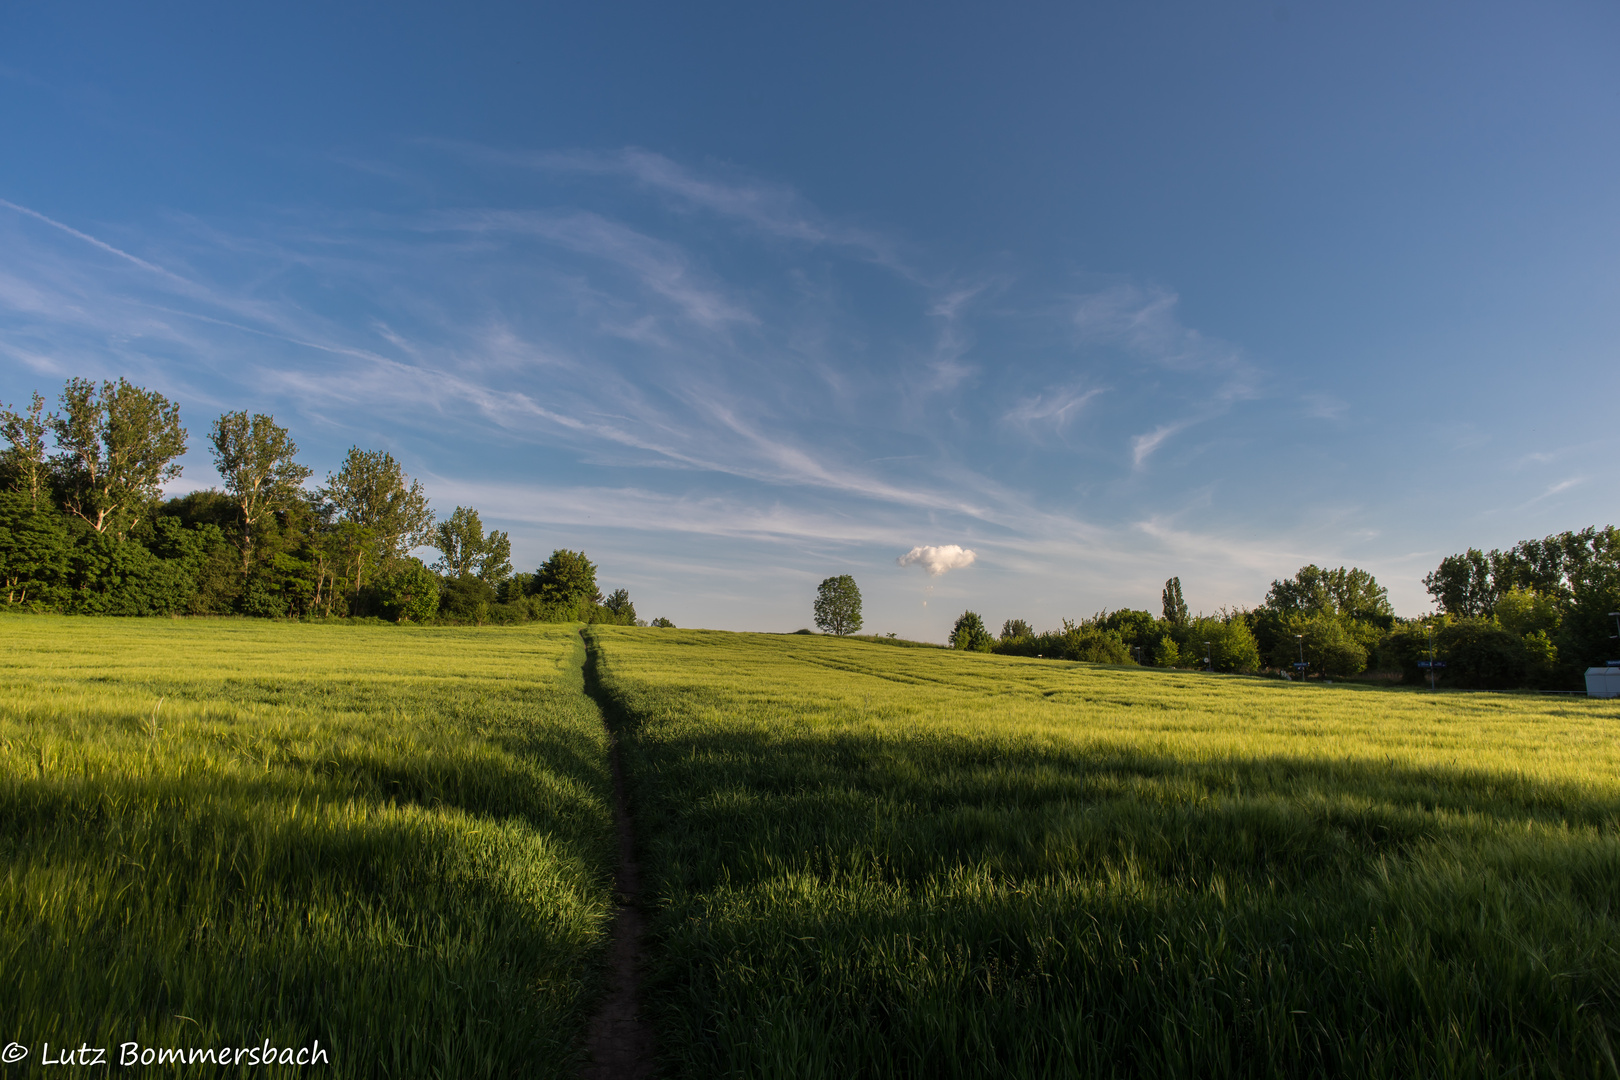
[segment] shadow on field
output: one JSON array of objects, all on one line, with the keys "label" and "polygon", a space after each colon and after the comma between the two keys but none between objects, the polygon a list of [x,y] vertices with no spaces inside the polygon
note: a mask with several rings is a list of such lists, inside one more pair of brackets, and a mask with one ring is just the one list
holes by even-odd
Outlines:
[{"label": "shadow on field", "polygon": [[649,881],[663,907],[655,929],[661,963],[653,981],[676,1071],[691,1076],[1382,1076],[1613,1075],[1620,1025],[1620,803],[1612,794],[1473,769],[1271,757],[1187,761],[1118,744],[1054,750],[999,740],[923,735],[776,737],[738,729],[691,736],[689,725],[641,725],[623,704],[609,712],[624,739]]},{"label": "shadow on field", "polygon": [[[83,715],[68,732],[41,738],[37,767],[29,750],[0,781],[0,954],[6,957],[0,1026],[39,1053],[41,1043],[106,1046],[133,1039],[152,1046],[307,1046],[316,1038],[332,1055],[332,1076],[505,1076],[520,1067],[546,1075],[571,1073],[585,987],[580,978],[600,948],[612,844],[600,743],[561,725],[529,736],[515,730],[323,744],[307,735],[281,742],[246,725],[215,728],[200,720],[171,737],[132,740],[118,719]],[[104,746],[80,732],[109,732]]]}]

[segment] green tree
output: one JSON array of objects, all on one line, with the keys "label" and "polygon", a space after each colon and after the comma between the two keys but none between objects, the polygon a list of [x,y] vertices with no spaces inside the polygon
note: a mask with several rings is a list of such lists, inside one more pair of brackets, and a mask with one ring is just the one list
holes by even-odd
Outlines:
[{"label": "green tree", "polygon": [[178,406],[159,393],[137,387],[122,378],[96,385],[93,381],[75,378],[68,382],[61,395],[62,412],[51,420],[58,451],[56,462],[64,491],[63,509],[86,522],[96,533],[110,532],[121,540],[139,514],[159,496],[162,484],[179,476],[182,468],[174,461],[186,452],[186,430],[180,425]]},{"label": "green tree", "polygon": [[676,628],[676,624],[667,618],[663,617],[657,617],[651,621],[650,626],[661,628]]},{"label": "green tree", "polygon": [[1259,670],[1262,658],[1254,637],[1241,613],[1223,612],[1215,617],[1200,616],[1189,623],[1185,636],[1189,654],[1196,654],[1200,659],[1206,655],[1204,642],[1208,642],[1208,653],[1213,671],[1230,673],[1250,673]]},{"label": "green tree", "polygon": [[49,608],[59,606],[67,599],[65,585],[71,541],[66,520],[48,501],[43,507],[35,505],[26,491],[0,492],[0,587],[4,588],[7,604]]},{"label": "green tree", "polygon": [[1426,589],[1445,613],[1462,617],[1476,617],[1488,614],[1494,607],[1496,591],[1491,580],[1489,560],[1481,550],[1470,548],[1464,554],[1445,557],[1437,569],[1423,579]]},{"label": "green tree", "polygon": [[1264,605],[1278,613],[1341,614],[1356,619],[1386,618],[1393,615],[1386,591],[1369,572],[1356,568],[1339,567],[1331,570],[1311,564],[1301,568],[1291,579],[1273,581]]},{"label": "green tree", "polygon": [[841,636],[858,632],[862,627],[861,595],[855,580],[849,574],[825,578],[819,585],[813,607],[814,622],[824,631]]},{"label": "green tree", "polygon": [[434,518],[419,480],[410,480],[392,455],[383,451],[364,451],[351,446],[341,469],[330,475],[319,493],[352,529],[346,530],[341,545],[352,569],[347,583],[356,597],[374,571],[395,560],[401,559],[412,549],[432,543]]},{"label": "green tree", "polygon": [[1494,617],[1505,630],[1520,637],[1537,633],[1546,635],[1558,629],[1563,618],[1557,598],[1519,587],[1513,587],[1499,597],[1494,608]]},{"label": "green tree", "polygon": [[965,611],[955,622],[949,640],[950,646],[954,649],[979,652],[990,652],[994,644],[994,640],[986,629],[980,616],[972,611]]},{"label": "green tree", "polygon": [[611,593],[600,605],[610,618],[602,620],[613,624],[631,626],[636,625],[637,617],[634,605],[627,589],[621,588]]},{"label": "green tree", "polygon": [[1523,638],[1506,630],[1489,617],[1447,619],[1436,632],[1436,644],[1439,656],[1448,664],[1442,675],[1446,683],[1466,689],[1506,689],[1523,685],[1528,674],[1530,657]]},{"label": "green tree", "polygon": [[1066,660],[1122,665],[1135,663],[1128,646],[1118,632],[1100,627],[1095,620],[1077,623],[1064,618],[1061,632],[1046,636],[1040,647],[1043,655]]},{"label": "green tree", "polygon": [[588,607],[602,602],[596,579],[597,567],[589,561],[584,552],[557,548],[546,562],[539,567],[533,582],[534,591],[544,605],[579,621],[588,619]]},{"label": "green tree", "polygon": [[1116,611],[1101,613],[1094,622],[1099,628],[1115,632],[1129,649],[1135,649],[1141,663],[1147,663],[1161,628],[1159,622],[1146,610],[1121,609]]},{"label": "green tree", "polygon": [[1329,677],[1346,677],[1366,670],[1368,651],[1352,631],[1351,621],[1346,617],[1325,613],[1287,615],[1270,659],[1273,666],[1280,669],[1291,667],[1302,650],[1307,670]]},{"label": "green tree", "polygon": [[441,553],[441,558],[432,568],[451,579],[468,574],[495,588],[511,574],[513,569],[510,559],[510,539],[504,531],[492,531],[485,535],[479,514],[475,509],[458,506],[449,518],[439,523],[435,529],[433,544]]},{"label": "green tree", "polygon": [[999,639],[1004,642],[1018,641],[1033,638],[1034,633],[1029,623],[1021,619],[1010,619],[1005,621]]},{"label": "green tree", "polygon": [[40,497],[48,492],[49,476],[45,438],[55,420],[54,414],[43,414],[44,398],[34,391],[30,408],[26,414],[0,407],[0,437],[4,437],[9,445],[1,463],[13,489],[27,494],[33,507],[38,510]]},{"label": "green tree", "polygon": [[312,474],[312,470],[296,461],[297,448],[286,429],[276,424],[271,415],[230,412],[217,418],[209,433],[215,465],[239,511],[242,528],[241,561],[243,575],[248,574],[253,560],[255,538],[266,517],[299,502],[303,495],[302,485]]},{"label": "green tree", "polygon": [[390,569],[379,576],[375,584],[377,596],[384,613],[399,622],[422,621],[432,618],[439,608],[439,579],[418,559],[399,560]]},{"label": "green tree", "polygon": [[1163,619],[1173,627],[1185,627],[1189,617],[1189,611],[1182,594],[1182,589],[1179,577],[1173,577],[1167,580],[1162,595]]}]

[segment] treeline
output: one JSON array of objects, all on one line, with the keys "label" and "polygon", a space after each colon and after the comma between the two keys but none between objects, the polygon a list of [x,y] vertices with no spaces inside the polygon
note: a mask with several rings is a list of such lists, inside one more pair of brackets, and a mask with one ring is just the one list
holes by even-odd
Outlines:
[{"label": "treeline", "polygon": [[[470,622],[573,621],[642,625],[626,589],[602,596],[594,566],[582,552],[559,549],[533,573],[514,572],[506,533],[485,530],[476,509],[461,507],[438,522],[420,482],[409,478],[389,452],[350,448],[341,468],[313,489],[305,485],[314,472],[297,461],[297,446],[271,416],[236,411],[218,416],[207,433],[209,448],[224,486],[163,501],[162,484],[177,478],[189,438],[176,405],[160,394],[128,383],[71,379],[51,413],[37,392],[26,411],[0,406],[0,582],[7,607],[35,611],[128,615],[184,614],[314,618],[378,617],[402,621]],[[440,558],[430,566],[410,553],[425,547],[438,549]]]},{"label": "treeline", "polygon": [[1233,673],[1272,671],[1292,677],[1349,678],[1371,671],[1414,684],[1434,676],[1440,685],[1476,689],[1581,690],[1585,669],[1620,655],[1613,612],[1620,611],[1620,531],[1607,526],[1519,543],[1507,552],[1473,550],[1447,558],[1424,581],[1440,613],[1408,620],[1394,616],[1385,588],[1361,568],[1305,566],[1289,579],[1275,580],[1260,605],[1191,617],[1177,577],[1166,582],[1158,616],[1146,610],[1105,611],[1080,622],[1064,620],[1060,629],[1036,633],[1024,619],[1009,619],[994,637],[976,612],[966,612],[957,620],[949,642],[953,648],[1104,663],[1196,668]]}]

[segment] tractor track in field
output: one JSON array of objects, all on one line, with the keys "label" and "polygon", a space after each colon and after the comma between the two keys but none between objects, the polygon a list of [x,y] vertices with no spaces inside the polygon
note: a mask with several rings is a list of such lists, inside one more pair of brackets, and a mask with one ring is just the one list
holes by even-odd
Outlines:
[{"label": "tractor track in field", "polygon": [[644,918],[640,905],[641,885],[634,835],[617,736],[608,720],[611,704],[605,700],[595,674],[596,653],[592,643],[581,634],[586,653],[584,673],[586,693],[597,703],[609,734],[613,795],[613,813],[618,855],[614,878],[615,899],[607,977],[607,991],[587,1029],[585,1044],[588,1059],[580,1074],[583,1080],[644,1080],[652,1075],[654,1066],[654,1041],[651,1026],[641,1012],[641,973],[643,956]]}]

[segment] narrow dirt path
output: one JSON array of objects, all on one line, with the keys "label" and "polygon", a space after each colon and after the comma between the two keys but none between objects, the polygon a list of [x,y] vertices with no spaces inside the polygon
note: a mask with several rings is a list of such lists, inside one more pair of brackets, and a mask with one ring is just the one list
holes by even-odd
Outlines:
[{"label": "narrow dirt path", "polygon": [[[582,1080],[643,1080],[653,1074],[654,1046],[651,1028],[640,1012],[640,974],[644,921],[640,906],[640,876],[618,742],[609,726],[610,751],[613,785],[613,810],[619,858],[615,875],[616,904],[613,918],[608,975],[608,991],[586,1032],[588,1062],[581,1072]],[[608,708],[595,678],[595,651],[586,639],[585,689],[596,700],[606,722]]]}]

